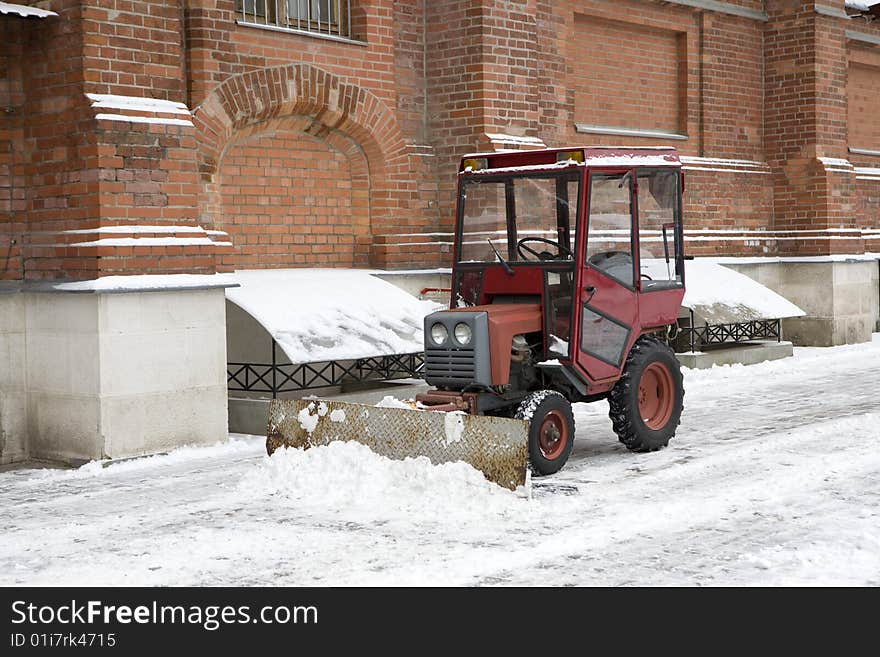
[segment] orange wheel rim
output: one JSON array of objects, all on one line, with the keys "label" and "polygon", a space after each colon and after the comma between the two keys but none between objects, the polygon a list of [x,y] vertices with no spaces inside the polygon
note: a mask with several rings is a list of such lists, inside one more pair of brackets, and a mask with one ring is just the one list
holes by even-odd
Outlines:
[{"label": "orange wheel rim", "polygon": [[568,426],[561,412],[556,410],[552,410],[545,415],[539,428],[538,441],[538,446],[545,459],[552,460],[558,457],[563,451],[569,439],[568,430]]},{"label": "orange wheel rim", "polygon": [[645,425],[652,430],[662,429],[668,422],[672,414],[674,395],[674,388],[669,368],[658,362],[653,362],[642,373],[638,386],[638,401],[639,413]]}]

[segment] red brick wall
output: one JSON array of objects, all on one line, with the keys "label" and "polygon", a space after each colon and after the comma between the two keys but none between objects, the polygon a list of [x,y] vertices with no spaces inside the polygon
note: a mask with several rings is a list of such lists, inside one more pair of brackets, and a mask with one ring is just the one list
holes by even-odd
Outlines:
[{"label": "red brick wall", "polygon": [[463,153],[476,149],[483,131],[482,112],[479,100],[482,88],[481,27],[483,13],[479,3],[462,3],[455,0],[440,0],[427,4],[426,47],[431,56],[427,60],[426,70],[428,131],[436,156],[441,226],[450,231],[454,217],[455,185],[459,159]]},{"label": "red brick wall", "polygon": [[537,3],[533,0],[503,0],[492,2],[483,2],[482,35],[482,66],[483,92],[477,97],[481,100],[484,131],[489,134],[506,133],[518,136],[531,135],[540,130],[538,119],[538,97],[533,83],[540,76],[541,60],[534,56],[540,49],[536,36],[540,15],[537,11]]},{"label": "red brick wall", "polygon": [[[103,94],[183,102],[186,76],[181,56],[182,13],[179,5],[157,0],[141,3],[106,0],[81,4],[75,0],[54,0],[51,7],[61,16],[40,20],[28,43],[25,85],[27,98],[25,131],[29,195],[27,211],[29,230],[23,245],[25,279],[89,278],[111,274],[164,273],[214,273],[221,248],[215,248],[204,232],[193,233],[199,216],[196,146],[188,113],[164,113],[136,108],[95,106],[85,94]],[[180,235],[161,230],[161,226],[183,227]],[[123,232],[101,233],[102,228],[117,226]],[[157,234],[143,233],[145,227],[160,226]],[[118,243],[132,238],[143,239],[138,244]]]},{"label": "red brick wall", "polygon": [[[374,95],[384,115],[393,114],[395,126],[371,131],[370,120],[339,116],[331,104],[314,103],[316,123],[309,131],[325,139],[337,132],[361,145],[368,162],[371,192],[369,209],[373,264],[424,266],[445,248],[446,237],[424,238],[411,234],[449,230],[454,207],[455,168],[461,153],[491,147],[488,132],[537,137],[549,145],[622,142],[622,137],[578,134],[572,129],[585,100],[620,95],[607,76],[600,76],[595,94],[577,94],[571,83],[590,43],[577,33],[577,25],[615,21],[630,31],[604,42],[635,74],[643,95],[652,99],[652,110],[625,118],[638,130],[672,125],[689,136],[686,141],[625,138],[633,144],[675,145],[695,160],[688,163],[688,226],[695,230],[769,231],[775,228],[819,228],[853,225],[853,175],[825,168],[816,157],[846,158],[840,120],[842,22],[815,14],[814,4],[739,0],[733,4],[755,10],[769,9],[770,22],[645,0],[586,0],[558,3],[541,0],[460,2],[363,2],[362,34],[367,45],[329,43],[297,35],[269,33],[229,23],[224,3],[192,3],[188,19],[193,26],[188,54],[193,105],[200,102],[199,84],[207,96],[239,76],[290,61],[305,62],[339,79],[329,85],[348,85]],[[788,101],[806,90],[816,101],[807,129],[791,137],[807,146],[803,157],[781,157],[785,120],[765,121],[765,78],[776,80],[768,62],[778,53],[803,74],[788,97],[784,83],[771,94],[770,110],[790,115]],[[774,253],[782,240],[694,240],[694,252]],[[239,102],[228,104],[253,120],[275,115]],[[669,53],[651,42],[665,34]],[[655,66],[665,73],[644,76],[639,72]],[[796,38],[801,27],[812,35],[805,41]],[[809,250],[833,247],[815,242]],[[618,107],[608,117],[624,116]],[[774,197],[780,185],[790,188]]]},{"label": "red brick wall", "polygon": [[574,93],[574,121],[603,126],[627,127],[678,133],[686,132],[686,32],[576,14],[570,51],[571,83]]},{"label": "red brick wall", "polygon": [[[712,157],[764,161],[764,60],[763,56],[764,24],[758,21],[735,16],[706,12],[700,15],[701,39],[703,54],[699,61],[694,62],[702,81],[699,105],[700,119],[700,142],[703,154]],[[760,8],[763,2],[752,3]],[[747,196],[742,194],[741,199],[747,202]]]},{"label": "red brick wall", "polygon": [[[437,228],[437,177],[431,145],[425,143],[424,7],[421,2],[394,3],[389,0],[354,3],[355,33],[364,41],[330,41],[299,34],[271,31],[235,23],[234,3],[193,1],[187,9],[187,58],[190,80],[190,104],[194,106],[200,143],[200,169],[203,191],[201,203],[203,224],[212,225],[217,221],[216,178],[225,147],[241,130],[278,117],[307,118],[305,131],[323,140],[346,139],[355,143],[366,157],[370,192],[364,214],[371,219],[367,235],[359,240],[388,233],[429,232]],[[384,249],[376,249],[370,261],[377,266],[393,265]],[[417,267],[440,263],[436,256],[430,261],[415,263]]]},{"label": "red brick wall", "polygon": [[21,154],[24,164],[27,191],[26,208],[27,232],[21,239],[23,278],[56,278],[93,276],[98,269],[95,257],[81,258],[77,254],[47,246],[55,242],[54,236],[59,232],[97,224],[99,219],[97,145],[88,105],[83,94],[82,23],[79,2],[65,0],[52,3],[52,8],[60,16],[36,20],[23,20],[7,17],[2,19],[25,36],[23,55],[26,65],[22,67],[25,98],[23,128],[24,142]]},{"label": "red brick wall", "polygon": [[859,227],[872,231],[865,235],[866,250],[875,253],[880,253],[880,232],[877,232],[880,215],[880,167],[876,167],[879,172],[872,176],[864,175],[856,178],[856,194],[858,201],[857,219]]},{"label": "red brick wall", "polygon": [[848,142],[851,147],[880,151],[880,53],[864,48],[851,48],[850,53],[848,85]]},{"label": "red brick wall", "polygon": [[91,92],[149,97],[178,101],[184,100],[185,80],[181,66],[182,55],[183,15],[181,3],[162,0],[92,0],[83,3],[82,18],[83,41],[82,52],[85,83]]},{"label": "red brick wall", "polygon": [[426,14],[423,0],[399,0],[393,3],[394,21],[393,26],[395,37],[394,60],[394,73],[400,128],[406,134],[412,136],[414,142],[422,145],[427,144],[426,97],[427,90],[425,68],[428,57],[425,47],[425,28]]},{"label": "red brick wall", "polygon": [[22,68],[22,61],[24,33],[6,19],[0,22],[0,39],[5,45],[0,52],[0,109],[5,110],[5,115],[0,123],[0,280],[22,278],[22,266],[20,245],[24,233],[27,189],[25,183],[23,154],[24,136],[23,131],[25,99]]},{"label": "red brick wall", "polygon": [[[844,20],[818,13],[814,2],[788,2],[784,0],[767,0],[767,7],[770,17],[765,40],[766,73],[765,80],[766,116],[765,120],[766,156],[774,171],[774,227],[779,230],[824,231],[858,226],[858,204],[852,167],[847,162],[847,42],[844,31],[852,26]],[[860,253],[864,247],[863,238],[830,239],[826,232],[800,241],[791,240],[780,243],[780,253],[803,255],[834,253]]]},{"label": "red brick wall", "polygon": [[[326,236],[289,252],[247,252],[267,237],[243,227],[228,258],[223,247],[142,247],[77,246],[68,232],[122,224],[227,228],[226,160],[247,142],[270,140],[278,132],[292,145],[291,159],[312,147],[349,163],[351,186],[350,231],[334,245],[335,264],[422,267],[448,263],[457,161],[464,152],[501,147],[489,134],[538,138],[549,146],[594,144],[675,145],[687,159],[687,222],[691,252],[729,254],[859,252],[861,240],[774,240],[773,231],[877,227],[874,181],[859,180],[844,159],[863,169],[880,166],[877,158],[847,153],[854,140],[875,140],[877,113],[854,121],[860,103],[847,105],[847,93],[865,97],[872,84],[864,73],[880,49],[846,40],[844,29],[879,35],[878,25],[820,15],[807,0],[735,0],[734,5],[768,12],[769,22],[651,0],[475,0],[355,0],[353,18],[356,41],[336,41],[236,24],[233,0],[146,1],[106,0],[49,0],[61,17],[33,22],[6,17],[0,55],[13,79],[16,58],[29,64],[19,77],[24,103],[20,117],[7,120],[0,134],[0,197],[7,229],[0,228],[0,259],[17,229],[23,233],[0,277],[79,277],[115,273],[199,271],[277,263],[318,264],[327,261],[328,246],[342,223],[312,234]],[[194,110],[193,127],[173,123],[179,116],[134,111],[140,119],[172,119],[163,123],[98,120],[84,93],[107,93],[180,102]],[[576,133],[575,121],[686,133],[684,141]],[[21,140],[19,168],[27,193],[11,216],[10,143]],[[720,239],[718,231],[763,231],[765,236]],[[273,225],[280,235],[297,235],[298,220]],[[821,0],[822,5],[842,8],[844,0]]]},{"label": "red brick wall", "polygon": [[[880,47],[869,47],[864,43],[850,42],[848,94],[849,101],[848,124],[848,141],[850,146],[857,149],[880,150]],[[880,226],[880,156],[852,153],[849,158],[856,167],[856,219],[860,227],[876,231]],[[880,253],[880,232],[870,232],[865,235],[866,250]],[[880,35],[880,27],[875,27],[873,33]],[[868,26],[860,26],[860,30],[868,32]]]},{"label": "red brick wall", "polygon": [[[564,104],[557,102],[552,111],[557,120],[556,132],[544,140],[553,145],[594,143],[608,145],[624,143],[675,147],[693,159],[686,163],[687,188],[685,212],[687,230],[696,231],[687,247],[694,254],[736,253],[759,254],[775,252],[775,241],[731,240],[729,233],[714,241],[707,231],[766,230],[773,214],[773,187],[769,168],[760,164],[764,161],[763,64],[764,22],[715,12],[695,12],[691,8],[645,2],[596,0],[554,7],[556,18],[541,23],[558,25],[562,34],[567,34],[567,90],[551,94],[566,99]],[[641,130],[659,130],[687,135],[685,141],[597,134],[577,134],[573,128],[576,121]],[[549,40],[553,47],[541,55],[553,63],[559,60],[557,44]],[[607,63],[601,75],[590,68],[593,60]],[[741,3],[751,9],[763,9],[763,2]]]},{"label": "red brick wall", "polygon": [[[580,144],[618,145],[622,144],[675,146],[685,153],[695,155],[700,153],[699,136],[698,15],[689,8],[671,5],[661,6],[640,0],[589,0],[585,2],[569,2],[553,10],[566,16],[568,37],[566,47],[568,117],[562,135],[567,141]],[[576,133],[575,122],[643,130],[658,130],[689,135],[686,141],[659,140],[651,138]],[[590,69],[593,60],[600,62],[601,75]],[[613,70],[616,56],[619,68]]]},{"label": "red brick wall", "polygon": [[228,233],[234,245],[233,253],[224,259],[233,269],[311,266],[362,266],[367,263],[356,257],[356,236],[353,227],[353,193],[357,186],[352,180],[352,166],[346,155],[330,146],[326,141],[312,137],[300,131],[287,129],[260,133],[233,143],[225,155],[220,171],[222,206],[222,220],[217,227]]},{"label": "red brick wall", "polygon": [[[740,254],[745,255],[771,255],[776,253],[777,241],[765,239],[754,231],[767,231],[767,220],[773,214],[773,197],[769,169],[755,167],[751,170],[733,171],[710,170],[712,165],[707,165],[705,170],[685,170],[686,192],[684,196],[684,225],[686,232],[686,252],[691,255],[703,256]],[[737,231],[750,231],[738,236]]]}]

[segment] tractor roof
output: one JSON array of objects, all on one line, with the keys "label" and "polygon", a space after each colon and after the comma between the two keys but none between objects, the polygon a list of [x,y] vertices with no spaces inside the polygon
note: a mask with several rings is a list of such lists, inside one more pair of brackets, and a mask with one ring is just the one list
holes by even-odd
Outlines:
[{"label": "tractor roof", "polygon": [[512,171],[552,169],[570,166],[602,167],[607,168],[653,167],[682,167],[677,149],[665,147],[618,147],[590,146],[588,147],[576,147],[483,153],[465,155],[461,161],[460,172],[477,173],[508,173]]}]

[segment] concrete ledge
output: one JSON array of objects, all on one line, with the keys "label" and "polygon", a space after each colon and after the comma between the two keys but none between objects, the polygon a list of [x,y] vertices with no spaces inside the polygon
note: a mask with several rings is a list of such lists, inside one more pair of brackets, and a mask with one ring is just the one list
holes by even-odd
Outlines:
[{"label": "concrete ledge", "polygon": [[717,365],[741,364],[748,365],[789,357],[793,355],[793,347],[792,342],[759,342],[739,344],[703,352],[693,352],[677,354],[678,359],[683,366],[693,369],[707,369]]},{"label": "concrete ledge", "polygon": [[155,292],[198,291],[239,287],[241,285],[234,281],[231,274],[198,275],[180,274],[159,275],[108,276],[103,278],[78,281],[57,280],[37,281],[0,281],[0,294],[25,293],[90,294],[117,294]]}]

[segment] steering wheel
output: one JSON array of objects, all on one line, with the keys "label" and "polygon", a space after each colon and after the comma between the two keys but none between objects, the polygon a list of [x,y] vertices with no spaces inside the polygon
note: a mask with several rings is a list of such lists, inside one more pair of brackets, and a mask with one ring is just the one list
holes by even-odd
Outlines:
[{"label": "steering wheel", "polygon": [[[523,251],[527,252],[539,260],[550,260],[568,258],[572,257],[571,250],[557,242],[547,239],[539,237],[525,237],[517,241],[517,251],[521,258],[528,260]],[[555,256],[547,251],[538,252],[525,244],[530,241],[541,242],[557,248],[557,253]]]}]

